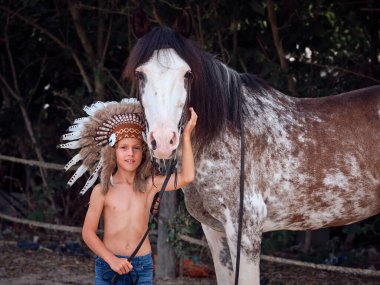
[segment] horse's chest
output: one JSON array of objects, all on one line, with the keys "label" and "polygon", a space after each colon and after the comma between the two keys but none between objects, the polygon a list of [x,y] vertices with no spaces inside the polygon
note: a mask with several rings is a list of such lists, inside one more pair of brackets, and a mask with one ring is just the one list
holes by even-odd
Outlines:
[{"label": "horse's chest", "polygon": [[186,188],[185,193],[187,207],[190,213],[202,222],[202,219],[207,220],[209,225],[210,220],[217,220],[224,224],[226,217],[226,211],[234,211],[238,209],[238,203],[240,171],[240,155],[239,140],[227,135],[224,139],[214,143],[196,158],[196,177],[195,181],[191,186]]}]

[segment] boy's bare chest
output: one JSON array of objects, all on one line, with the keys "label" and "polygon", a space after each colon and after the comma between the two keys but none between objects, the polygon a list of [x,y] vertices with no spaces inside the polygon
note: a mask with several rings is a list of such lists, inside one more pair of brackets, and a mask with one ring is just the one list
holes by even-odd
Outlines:
[{"label": "boy's bare chest", "polygon": [[150,208],[148,196],[144,193],[136,192],[127,192],[127,193],[120,191],[114,191],[114,193],[108,193],[105,203],[105,211],[109,211],[111,213],[116,214],[120,213],[121,214],[131,213],[136,214],[143,214],[147,212]]}]

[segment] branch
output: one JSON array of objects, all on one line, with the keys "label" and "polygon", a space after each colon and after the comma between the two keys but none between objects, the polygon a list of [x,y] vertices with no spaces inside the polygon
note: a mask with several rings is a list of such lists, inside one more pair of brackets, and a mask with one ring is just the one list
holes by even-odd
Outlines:
[{"label": "branch", "polygon": [[180,234],[176,235],[182,240],[188,242],[192,244],[198,245],[204,247],[208,247],[207,241],[206,243],[205,241],[193,238],[186,235]]},{"label": "branch", "polygon": [[124,12],[111,10],[97,7],[87,5],[83,4],[78,4],[78,6],[80,9],[93,11],[97,11],[108,14],[118,14],[123,16],[127,16],[130,14]]},{"label": "branch", "polygon": [[81,227],[68,226],[64,225],[52,224],[35,221],[32,220],[22,219],[14,217],[1,213],[0,214],[0,218],[13,222],[17,223],[26,224],[26,225],[38,227],[47,229],[51,230],[55,230],[68,232],[77,233],[81,233],[82,229]]},{"label": "branch", "polygon": [[179,11],[183,10],[183,6],[178,6],[172,3],[174,1],[170,1],[162,0],[160,2],[165,4],[170,7]]},{"label": "branch", "polygon": [[156,7],[153,2],[152,0],[151,4],[152,8],[152,13],[154,18],[160,26],[164,25],[164,24],[159,15],[158,14]]},{"label": "branch", "polygon": [[338,70],[339,71],[357,76],[358,77],[364,78],[380,84],[380,80],[377,79],[373,77],[356,72],[340,67],[336,66],[332,66],[315,63],[311,62],[299,61],[301,63],[311,65],[322,68]]},{"label": "branch", "polygon": [[61,171],[64,170],[64,165],[54,163],[50,163],[33,160],[29,160],[18,158],[0,154],[0,160],[10,161],[13,162],[27,165],[32,166],[36,166],[48,169],[57,170]]},{"label": "branch", "polygon": [[93,48],[81,23],[77,0],[71,0],[67,3],[69,3],[69,8],[74,24],[78,36],[84,49],[91,64],[91,65],[95,65],[96,59],[96,57]]},{"label": "branch", "polygon": [[0,10],[6,11],[9,14],[11,14],[21,20],[30,25],[44,34],[54,42],[60,47],[63,49],[70,51],[71,54],[78,68],[86,86],[89,93],[93,93],[93,89],[89,79],[84,68],[84,67],[79,58],[76,54],[71,48],[71,47],[67,45],[47,30],[38,24],[34,21],[25,17],[17,12],[11,10],[6,7],[2,6],[0,6]]},{"label": "branch", "polygon": [[202,23],[201,22],[202,20],[200,10],[199,4],[196,5],[196,6],[198,22],[198,26],[199,32],[200,42],[202,47],[206,47],[205,46],[203,35]]},{"label": "branch", "polygon": [[312,262],[305,262],[301,261],[282,258],[278,257],[263,255],[261,255],[261,260],[265,260],[265,261],[283,264],[285,264],[304,267],[316,269],[329,271],[338,272],[349,274],[358,274],[368,276],[380,276],[380,271],[376,270],[364,269],[344,267],[328,265],[311,263]]},{"label": "branch", "polygon": [[[357,274],[367,276],[380,276],[380,271],[367,269],[353,268],[336,266],[306,262],[295,260],[271,256],[261,254],[260,256],[261,260],[266,260],[264,261],[282,264],[286,264],[296,266],[311,268],[318,270],[323,270],[335,272],[339,272],[349,274]],[[182,234],[178,234],[178,237],[182,240],[186,241],[190,243],[205,247],[208,247],[208,244],[202,240],[196,239]]]},{"label": "branch", "polygon": [[[4,85],[9,92],[16,100],[17,101],[22,114],[27,131],[32,142],[33,148],[34,149],[36,154],[39,161],[44,162],[43,156],[41,151],[37,144],[37,141],[34,135],[34,133],[31,122],[28,116],[28,114],[21,97],[10,87],[8,83],[5,79],[1,73],[0,75],[0,80]],[[46,188],[48,186],[46,178],[46,173],[43,168],[40,167],[40,172],[43,183]]]},{"label": "branch", "polygon": [[[100,60],[100,63],[103,68],[105,60],[105,59],[111,34],[113,21],[113,14],[111,14],[108,27],[106,38],[104,43],[103,41],[103,37],[102,36],[102,41],[100,44],[98,41],[98,52]],[[104,25],[103,23],[103,27],[102,31],[104,34]],[[102,0],[98,1],[102,4]],[[102,49],[99,48],[101,45]],[[103,21],[101,22],[104,23]],[[100,15],[99,16],[100,18]],[[100,29],[99,30],[100,32]]]},{"label": "branch", "polygon": [[133,37],[132,26],[133,26],[132,21],[132,14],[131,16],[129,9],[128,11],[127,20],[128,24],[127,29],[128,27],[128,51],[131,51],[133,46],[132,47],[133,40],[131,39],[135,37]]},{"label": "branch", "polygon": [[103,69],[114,82],[118,88],[121,93],[122,93],[124,98],[126,98],[130,97],[126,92],[119,82],[118,81],[113,75],[109,69],[105,68]]},{"label": "branch", "polygon": [[18,94],[20,94],[19,86],[14,63],[13,58],[13,54],[12,56],[11,50],[9,46],[8,32],[9,20],[9,13],[7,16],[6,24],[4,30],[4,38],[6,49],[8,56],[9,62],[11,69],[15,91]]},{"label": "branch", "polygon": [[222,39],[222,35],[220,30],[217,31],[217,36],[218,42],[222,57],[223,63],[227,64],[226,54],[227,52],[223,45]]},{"label": "branch", "polygon": [[[279,57],[281,69],[286,73],[288,73],[288,65],[285,56],[285,52],[282,45],[279,34],[276,16],[275,14],[273,0],[267,0],[268,12],[268,16],[271,27],[274,43]],[[291,92],[293,96],[298,97],[298,93],[296,89],[296,85],[294,80],[290,74],[287,74],[288,88],[290,92]]]},{"label": "branch", "polygon": [[4,86],[15,100],[19,102],[22,101],[22,98],[13,90],[5,79],[2,75],[1,73],[0,76],[0,80],[3,84]]}]

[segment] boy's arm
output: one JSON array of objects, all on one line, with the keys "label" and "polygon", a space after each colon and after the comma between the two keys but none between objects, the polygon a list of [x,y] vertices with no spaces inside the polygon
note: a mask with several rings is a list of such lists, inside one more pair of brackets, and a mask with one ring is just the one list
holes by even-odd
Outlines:
[{"label": "boy's arm", "polygon": [[105,199],[105,197],[102,193],[102,188],[100,184],[95,186],[92,192],[90,199],[89,207],[87,211],[83,226],[82,233],[82,237],[84,241],[87,245],[95,254],[103,259],[110,265],[111,269],[119,274],[124,274],[129,272],[132,268],[131,264],[125,259],[121,259],[116,257],[112,252],[107,249],[101,239],[96,234],[101,216],[102,215]]},{"label": "boy's arm", "polygon": [[[182,134],[182,170],[178,174],[177,179],[177,183],[176,188],[174,184],[175,179],[175,175],[172,174],[166,188],[166,191],[175,190],[185,186],[189,184],[194,180],[195,176],[195,172],[193,152],[191,142],[191,133],[195,126],[196,126],[197,116],[192,107],[191,109],[190,107],[191,117],[184,130]],[[154,179],[154,185],[152,184],[151,179],[148,180],[149,186],[156,192],[160,191],[166,177],[164,176],[155,176]]]}]

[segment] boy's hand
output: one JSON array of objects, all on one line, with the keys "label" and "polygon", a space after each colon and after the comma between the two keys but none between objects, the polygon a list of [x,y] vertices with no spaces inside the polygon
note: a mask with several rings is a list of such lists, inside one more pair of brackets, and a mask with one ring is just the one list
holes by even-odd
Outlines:
[{"label": "boy's hand", "polygon": [[121,275],[129,273],[133,268],[132,264],[126,259],[125,258],[121,258],[115,257],[110,263],[109,265],[113,271]]},{"label": "boy's hand", "polygon": [[188,136],[190,138],[191,133],[194,128],[196,125],[197,120],[198,116],[197,115],[192,107],[189,108],[189,109],[191,113],[191,117],[189,121],[187,123],[184,129],[183,134],[184,136]]}]

